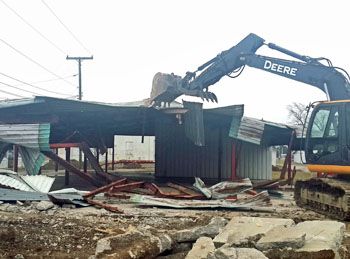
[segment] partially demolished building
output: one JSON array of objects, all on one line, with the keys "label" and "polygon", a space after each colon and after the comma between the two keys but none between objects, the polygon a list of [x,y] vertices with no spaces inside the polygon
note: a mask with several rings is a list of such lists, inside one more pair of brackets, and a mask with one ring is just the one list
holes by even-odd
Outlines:
[{"label": "partially demolished building", "polygon": [[271,179],[271,153],[270,146],[288,144],[292,134],[293,129],[286,126],[254,119],[243,117],[243,104],[220,108],[202,110],[201,104],[195,103],[173,104],[169,107],[163,108],[149,108],[142,102],[119,104],[104,104],[46,97],[34,97],[36,98],[7,101],[0,102],[0,125],[1,157],[14,143],[18,146],[28,174],[37,174],[43,159],[42,153],[47,155],[51,148],[60,147],[68,147],[67,143],[85,143],[88,147],[97,149],[100,153],[104,153],[114,148],[114,135],[127,135],[140,136],[141,143],[144,136],[155,136],[155,178],[172,178],[180,180],[192,179],[196,176],[214,182],[247,177],[253,180],[266,180]]}]

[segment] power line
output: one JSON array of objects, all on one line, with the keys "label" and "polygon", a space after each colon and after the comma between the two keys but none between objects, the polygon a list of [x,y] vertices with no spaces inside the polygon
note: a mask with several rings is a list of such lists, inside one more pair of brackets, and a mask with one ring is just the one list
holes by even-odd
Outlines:
[{"label": "power line", "polygon": [[12,95],[17,97],[24,98],[24,96],[19,95],[11,93],[12,92],[8,92],[4,90],[0,90],[0,92],[2,92],[6,94]]},{"label": "power line", "polygon": [[[70,96],[70,95],[57,92],[45,89],[31,84],[25,82],[21,80],[20,80],[8,75],[1,72],[0,73],[0,74],[4,76],[14,80],[21,83],[32,87],[40,90],[56,94],[64,96]],[[15,86],[11,86],[16,88],[18,87]]]},{"label": "power line", "polygon": [[51,71],[42,65],[31,58],[20,51],[18,50],[14,47],[2,39],[0,39],[1,43],[2,42],[9,47],[14,50],[18,53],[23,56],[29,60],[33,63],[40,67],[51,74],[62,80],[71,85],[75,87],[77,87],[77,86],[68,81]]},{"label": "power line", "polygon": [[25,92],[36,95],[43,95],[35,92],[34,92],[19,88],[20,87],[16,87],[3,82],[0,82],[0,84],[2,84],[15,89]]},{"label": "power line", "polygon": [[37,29],[26,20],[12,8],[2,0],[0,1],[10,10],[19,18],[33,30],[48,42],[59,51],[63,54],[66,55],[66,53],[58,46],[44,35]]},{"label": "power line", "polygon": [[[32,82],[28,84],[39,84],[49,82],[61,80],[63,79],[57,78],[53,78],[51,79],[50,79],[38,81]],[[74,77],[78,75],[79,74],[74,74],[72,75],[63,77],[61,77],[65,79],[68,78]],[[24,84],[19,84],[15,86],[23,85]]]},{"label": "power line", "polygon": [[48,5],[44,0],[42,0],[42,2],[47,8],[56,18],[61,24],[71,35],[79,44],[82,48],[83,47],[90,55],[91,53],[84,45],[73,33],[61,20],[55,13]]}]

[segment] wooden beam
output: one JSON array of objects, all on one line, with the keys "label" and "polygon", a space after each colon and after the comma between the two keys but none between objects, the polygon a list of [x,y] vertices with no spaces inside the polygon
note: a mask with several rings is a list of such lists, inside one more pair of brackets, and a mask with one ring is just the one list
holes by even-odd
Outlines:
[{"label": "wooden beam", "polygon": [[90,162],[91,165],[96,172],[97,174],[106,179],[110,182],[112,182],[116,179],[113,176],[103,171],[97,160],[86,143],[84,142],[83,141],[80,145],[80,147],[84,154]]},{"label": "wooden beam", "polygon": [[101,184],[93,178],[90,174],[81,172],[80,170],[76,168],[72,165],[63,159],[58,156],[54,153],[50,151],[41,151],[43,154],[52,160],[56,162],[62,166],[66,169],[82,178],[93,185],[100,188]]}]

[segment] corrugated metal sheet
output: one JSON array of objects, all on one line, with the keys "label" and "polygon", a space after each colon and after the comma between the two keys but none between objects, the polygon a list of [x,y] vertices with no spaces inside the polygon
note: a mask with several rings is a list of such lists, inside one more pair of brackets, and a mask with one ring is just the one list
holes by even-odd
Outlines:
[{"label": "corrugated metal sheet", "polygon": [[42,175],[32,176],[27,175],[25,176],[18,175],[18,174],[11,171],[5,170],[7,171],[0,172],[0,185],[7,186],[16,189],[24,191],[35,192],[48,193],[50,190],[54,181],[55,181],[55,178],[50,177]]},{"label": "corrugated metal sheet", "polygon": [[0,140],[1,142],[17,144],[26,147],[38,150],[46,151],[50,151],[49,143],[50,129],[50,124],[0,124]]},{"label": "corrugated metal sheet", "polygon": [[205,127],[204,131],[206,138],[205,146],[201,147],[195,146],[190,140],[185,137],[183,126],[171,124],[159,124],[156,128],[156,171],[155,173],[157,177],[194,177],[196,176],[205,179],[218,179],[220,176],[218,172],[219,148],[220,131],[221,131],[222,151],[222,164],[221,179],[231,179],[231,164],[232,138],[227,136],[228,129],[226,130],[222,129]]},{"label": "corrugated metal sheet", "polygon": [[[203,179],[223,180],[227,179],[231,179],[232,169],[232,151],[233,139],[227,135],[228,130],[222,129],[205,127],[206,144],[202,147],[198,147],[185,137],[184,130],[180,125],[161,124],[156,127],[156,168],[155,175],[158,177],[199,177]],[[244,178],[249,178],[252,180],[258,180],[262,179],[267,180],[272,178],[271,152],[269,147],[264,147],[246,142],[242,142],[242,147],[238,162],[238,176]],[[219,148],[220,130],[221,132],[222,153],[221,164],[221,178],[219,172]]]},{"label": "corrugated metal sheet", "polygon": [[27,191],[34,191],[32,188],[25,183],[18,177],[14,175],[15,176],[12,176],[0,174],[0,185],[10,187],[18,190]]},{"label": "corrugated metal sheet", "polygon": [[237,176],[244,178],[249,178],[253,180],[268,180],[272,179],[272,160],[271,147],[258,146],[258,145],[243,142],[238,162]]},{"label": "corrugated metal sheet", "polygon": [[201,103],[187,102],[183,101],[184,108],[188,109],[188,112],[184,114],[184,119],[185,133],[188,138],[193,141],[194,144],[198,146],[204,146],[205,144],[204,130],[203,113],[203,108],[202,110],[203,104]]},{"label": "corrugated metal sheet", "polygon": [[234,118],[232,121],[231,127],[229,135],[234,138],[241,140],[259,145],[261,143],[261,139],[264,131],[264,127],[265,125],[262,121],[246,117],[242,117],[241,119]]},{"label": "corrugated metal sheet", "polygon": [[227,115],[227,116],[240,118],[243,116],[244,110],[244,105],[231,105],[233,106],[220,107],[216,108],[206,109],[204,111],[205,113],[209,113],[221,115]]},{"label": "corrugated metal sheet", "polygon": [[273,207],[268,194],[266,190],[256,195],[248,197],[244,199],[233,200],[185,200],[177,199],[161,198],[149,196],[139,195],[133,195],[129,201],[145,205],[152,206],[179,208],[222,208],[253,211],[268,211],[270,212],[275,211],[275,208]]},{"label": "corrugated metal sheet", "polygon": [[247,142],[253,143],[253,144],[269,146],[278,145],[288,144],[290,139],[291,133],[294,129],[284,124],[275,123],[257,119],[246,117],[242,117],[242,119],[234,118],[231,123],[231,126],[229,135],[234,138]]},{"label": "corrugated metal sheet", "polygon": [[0,188],[0,200],[3,201],[27,201],[25,200],[34,201],[40,201],[44,200],[48,201],[50,200],[47,194],[36,192],[19,191],[19,190],[6,189]]},{"label": "corrugated metal sheet", "polygon": [[36,191],[44,193],[48,193],[50,190],[55,180],[55,178],[49,177],[43,175],[39,175],[33,176],[28,175],[20,177],[32,188]]}]

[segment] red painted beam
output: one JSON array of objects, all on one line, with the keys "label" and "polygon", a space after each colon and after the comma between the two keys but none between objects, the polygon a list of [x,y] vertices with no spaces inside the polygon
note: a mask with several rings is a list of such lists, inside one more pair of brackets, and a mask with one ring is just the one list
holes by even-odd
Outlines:
[{"label": "red painted beam", "polygon": [[114,186],[125,184],[125,183],[127,179],[125,178],[119,180],[109,184],[101,187],[92,191],[87,194],[86,194],[82,197],[86,198],[90,197],[105,191],[106,190]]},{"label": "red painted beam", "polygon": [[75,147],[79,147],[80,143],[53,143],[55,144],[50,144],[50,148],[52,149],[57,148],[66,148]]}]

